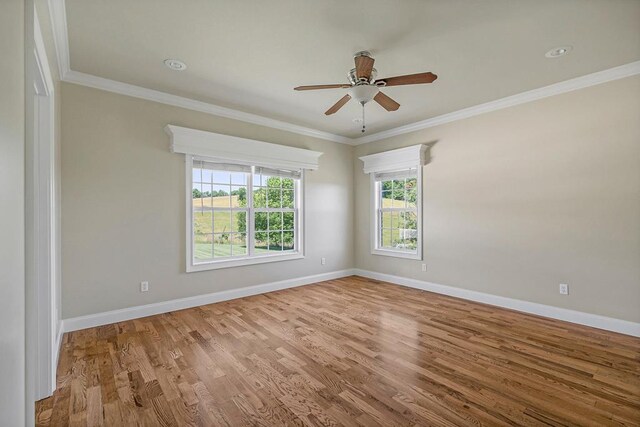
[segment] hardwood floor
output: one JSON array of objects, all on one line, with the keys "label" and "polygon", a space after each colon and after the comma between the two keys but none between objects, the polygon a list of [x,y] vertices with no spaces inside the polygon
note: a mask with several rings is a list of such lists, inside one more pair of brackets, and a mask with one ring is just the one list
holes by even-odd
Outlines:
[{"label": "hardwood floor", "polygon": [[39,426],[90,425],[205,425],[209,426],[352,425],[372,426],[421,425],[449,426],[486,425],[640,425],[640,339],[525,314],[358,277],[347,278],[65,334],[58,370],[58,389],[52,397],[37,403],[36,413]]}]

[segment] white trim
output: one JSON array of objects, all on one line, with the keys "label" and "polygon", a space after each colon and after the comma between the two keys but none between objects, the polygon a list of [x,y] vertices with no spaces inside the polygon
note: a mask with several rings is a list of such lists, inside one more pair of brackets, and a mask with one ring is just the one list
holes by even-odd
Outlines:
[{"label": "white trim", "polygon": [[381,248],[380,235],[380,218],[378,214],[379,206],[379,198],[378,200],[380,182],[376,181],[374,172],[370,174],[370,204],[371,208],[370,219],[370,252],[372,255],[385,256],[408,259],[423,260],[422,208],[423,200],[422,198],[423,176],[422,166],[417,167],[417,192],[416,205],[417,211],[416,216],[418,241],[415,253]]},{"label": "white trim", "polygon": [[633,336],[640,337],[640,323],[623,320],[542,304],[475,291],[408,278],[360,269],[354,269],[355,275],[431,292],[459,298],[546,317]]},{"label": "white trim", "polygon": [[49,10],[55,48],[60,79],[65,80],[67,74],[70,70],[70,59],[66,15],[65,0],[48,0]]},{"label": "white trim", "polygon": [[236,163],[240,162],[252,166],[261,166],[286,169],[309,169],[314,170],[318,169],[318,159],[324,153],[315,151],[243,138],[188,128],[167,124],[164,131],[171,137],[171,152],[206,157],[212,159]]},{"label": "white trim", "polygon": [[69,70],[62,79],[64,81],[124,95],[205,113],[262,126],[340,143],[351,144],[353,139],[318,130],[254,114],[248,113],[217,105],[146,88],[75,71]]},{"label": "white trim", "polygon": [[364,163],[364,173],[368,174],[371,173],[381,172],[400,171],[406,169],[410,169],[422,166],[426,163],[426,151],[428,147],[426,144],[418,144],[412,146],[391,150],[363,156],[358,158]]},{"label": "white trim", "polygon": [[180,96],[96,76],[71,70],[66,14],[65,0],[48,0],[60,77],[62,81],[81,85],[169,105],[263,126],[307,136],[347,144],[352,144],[354,140],[343,136],[266,117]]},{"label": "white trim", "polygon": [[360,145],[471,117],[493,111],[580,89],[640,74],[640,61],[630,63],[553,84],[474,106],[395,128],[356,138],[351,138],[285,122],[212,104],[95,76],[71,70],[65,6],[65,0],[48,0],[61,81],[73,83],[170,105],[232,119],[317,138],[350,145]]},{"label": "white trim", "polygon": [[63,333],[124,321],[240,298],[332,280],[355,275],[431,292],[537,315],[619,333],[640,337],[640,323],[633,322],[567,309],[479,292],[392,275],[365,270],[357,269],[348,269],[274,282],[237,289],[218,292],[105,312],[65,319],[62,322],[60,341]]},{"label": "white trim", "polygon": [[[387,256],[410,259],[422,260],[422,194],[423,178],[422,167],[426,162],[426,152],[428,147],[425,143],[364,156],[358,158],[364,162],[364,172],[370,175],[370,252],[374,255]],[[380,243],[380,219],[378,213],[380,208],[378,199],[380,183],[376,179],[375,174],[409,170],[415,168],[417,177],[417,198],[416,202],[417,214],[417,225],[418,243],[415,253],[389,249],[382,249]]]},{"label": "white trim", "polygon": [[54,365],[54,386],[55,388],[56,380],[55,376],[57,372],[57,367],[59,359],[64,333],[63,327],[63,323],[62,319],[58,319],[56,329],[55,350],[53,367]]},{"label": "white trim", "polygon": [[241,258],[232,258],[224,260],[205,262],[194,264],[189,264],[188,263],[186,273],[212,270],[259,264],[293,260],[304,259],[305,255],[301,252],[295,251],[291,251],[283,254],[271,254],[256,256],[249,256]]},{"label": "white trim", "polygon": [[347,269],[332,272],[313,275],[257,285],[242,288],[223,291],[172,300],[89,315],[65,319],[63,321],[64,332],[68,332],[98,326],[154,315],[225,301],[306,285],[318,282],[336,279],[353,275],[353,270]]},{"label": "white trim", "polygon": [[28,58],[27,79],[32,83],[33,91],[28,92],[28,135],[26,172],[27,226],[27,272],[29,292],[27,297],[34,302],[27,302],[29,323],[28,330],[31,337],[26,350],[31,353],[27,363],[32,372],[34,398],[38,400],[51,395],[55,389],[55,384],[57,353],[56,343],[59,322],[56,301],[57,253],[55,181],[54,98],[54,85],[37,14],[34,8],[33,15],[33,56]]},{"label": "white trim", "polygon": [[521,93],[459,110],[413,123],[357,138],[353,144],[358,145],[372,142],[437,126],[443,124],[522,104],[557,95],[632,76],[640,74],[640,61],[630,63],[571,79]]},{"label": "white trim", "polygon": [[[286,211],[294,212],[295,218],[294,232],[295,240],[294,250],[284,251],[279,254],[264,254],[254,255],[255,238],[254,217],[256,211],[265,211],[261,208],[253,208],[253,178],[256,168],[252,166],[247,178],[247,208],[243,209],[247,212],[247,223],[249,227],[246,233],[248,252],[245,257],[231,257],[195,263],[193,253],[193,238],[194,234],[193,225],[193,200],[192,196],[193,182],[193,163],[198,157],[186,153],[185,158],[185,192],[186,198],[185,202],[187,223],[186,224],[186,269],[187,273],[267,263],[301,259],[305,258],[305,252],[304,237],[305,233],[304,224],[304,193],[305,169],[301,169],[299,178],[294,180],[295,202],[294,208]],[[211,161],[207,157],[201,157],[205,161]]]}]

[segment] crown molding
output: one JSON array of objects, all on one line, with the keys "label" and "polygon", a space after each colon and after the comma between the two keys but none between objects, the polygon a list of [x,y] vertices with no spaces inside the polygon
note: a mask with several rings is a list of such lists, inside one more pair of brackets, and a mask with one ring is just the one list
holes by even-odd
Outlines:
[{"label": "crown molding", "polygon": [[353,144],[353,139],[338,135],[281,121],[212,104],[151,89],[125,83],[75,71],[71,70],[64,75],[63,81],[147,100],[227,118],[312,137],[345,144]]},{"label": "crown molding", "polygon": [[382,131],[355,139],[354,145],[360,145],[420,130],[506,108],[569,92],[612,81],[640,74],[640,60],[631,63],[560,82],[554,84],[474,106],[391,129]]},{"label": "crown molding", "polygon": [[270,118],[184,97],[71,70],[65,4],[65,0],[48,0],[60,77],[63,81],[179,107],[227,118],[312,137],[350,145],[360,145],[464,119],[560,94],[640,74],[640,61],[634,62],[550,85],[427,119],[360,137],[351,138]]},{"label": "crown molding", "polygon": [[61,80],[67,82],[152,101],[227,118],[316,138],[350,145],[354,144],[354,139],[335,134],[282,121],[213,104],[121,82],[71,70],[66,15],[65,0],[48,0],[49,4],[50,17],[53,30],[56,54]]}]

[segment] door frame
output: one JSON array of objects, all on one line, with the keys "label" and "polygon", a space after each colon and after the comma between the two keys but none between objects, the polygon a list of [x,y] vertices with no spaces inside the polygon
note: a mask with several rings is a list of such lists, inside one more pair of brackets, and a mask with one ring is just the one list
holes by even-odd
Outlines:
[{"label": "door frame", "polygon": [[56,158],[54,125],[55,121],[54,85],[38,20],[37,13],[33,9],[33,50],[27,53],[28,89],[27,98],[28,109],[27,124],[26,170],[26,246],[27,308],[27,356],[28,378],[32,383],[33,397],[37,400],[50,396],[55,389],[60,327],[57,297],[58,281],[58,251],[56,179]]}]

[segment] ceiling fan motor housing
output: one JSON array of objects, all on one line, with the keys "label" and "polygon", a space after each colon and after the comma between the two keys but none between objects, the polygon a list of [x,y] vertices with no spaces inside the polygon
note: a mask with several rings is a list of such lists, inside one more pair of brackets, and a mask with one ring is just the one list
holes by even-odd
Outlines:
[{"label": "ceiling fan motor housing", "polygon": [[356,68],[354,68],[349,71],[348,75],[348,79],[349,81],[352,85],[365,83],[370,83],[374,82],[374,81],[377,76],[377,71],[374,67],[371,71],[371,75],[369,79],[362,77],[359,80],[356,74]]}]

